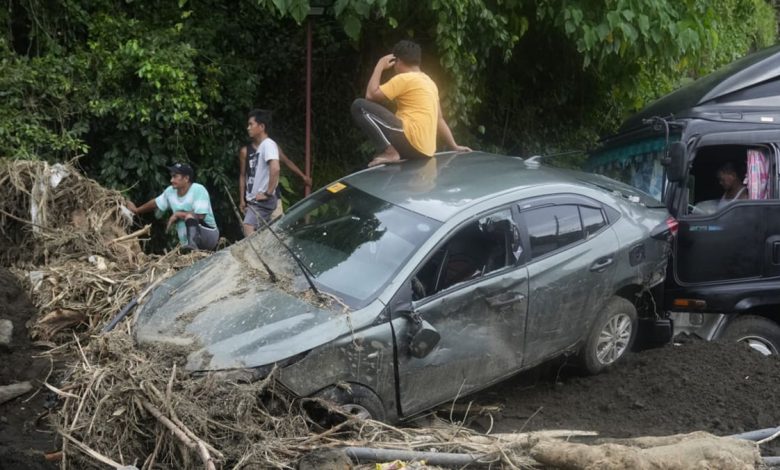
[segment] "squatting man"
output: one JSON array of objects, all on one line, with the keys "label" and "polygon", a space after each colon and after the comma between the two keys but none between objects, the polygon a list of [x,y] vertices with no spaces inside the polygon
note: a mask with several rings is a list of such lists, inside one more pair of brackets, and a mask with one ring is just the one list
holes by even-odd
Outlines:
[{"label": "squatting man", "polygon": [[198,183],[194,183],[194,171],[190,165],[182,163],[177,163],[168,168],[171,175],[170,186],[166,188],[162,194],[138,207],[132,202],[127,203],[128,209],[136,215],[154,212],[159,219],[169,210],[173,213],[168,219],[166,230],[168,230],[175,224],[179,240],[183,248],[190,250],[215,250],[219,239],[219,231],[213,213],[209,195],[205,187]]}]

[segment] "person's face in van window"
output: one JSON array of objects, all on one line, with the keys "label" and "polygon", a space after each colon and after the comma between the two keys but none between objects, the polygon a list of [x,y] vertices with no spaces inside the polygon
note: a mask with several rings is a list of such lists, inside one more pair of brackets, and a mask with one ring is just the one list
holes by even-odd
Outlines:
[{"label": "person's face in van window", "polygon": [[717,175],[719,183],[723,189],[727,192],[733,189],[737,186],[738,181],[738,177],[735,172],[723,170],[720,170]]}]

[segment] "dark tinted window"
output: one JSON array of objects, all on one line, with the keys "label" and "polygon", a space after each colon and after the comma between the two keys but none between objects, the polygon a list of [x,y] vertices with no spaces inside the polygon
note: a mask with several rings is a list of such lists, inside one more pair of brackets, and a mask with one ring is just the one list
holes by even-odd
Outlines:
[{"label": "dark tinted window", "polygon": [[532,257],[538,257],[565,246],[579,241],[584,238],[578,207],[574,205],[557,205],[534,209],[523,212],[523,216],[529,233]]},{"label": "dark tinted window", "polygon": [[587,238],[597,232],[607,224],[601,209],[589,207],[580,206],[580,212],[585,233],[585,237]]}]

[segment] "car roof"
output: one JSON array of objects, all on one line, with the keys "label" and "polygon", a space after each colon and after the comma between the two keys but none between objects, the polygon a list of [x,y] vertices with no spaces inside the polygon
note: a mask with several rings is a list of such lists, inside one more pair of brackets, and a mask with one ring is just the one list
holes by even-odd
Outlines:
[{"label": "car roof", "polygon": [[379,198],[428,217],[443,222],[466,208],[505,192],[535,186],[554,183],[566,183],[581,185],[574,172],[565,172],[517,157],[504,156],[480,152],[462,153],[440,153],[430,159],[406,161],[402,163],[385,165],[356,173],[344,178],[342,182]]}]

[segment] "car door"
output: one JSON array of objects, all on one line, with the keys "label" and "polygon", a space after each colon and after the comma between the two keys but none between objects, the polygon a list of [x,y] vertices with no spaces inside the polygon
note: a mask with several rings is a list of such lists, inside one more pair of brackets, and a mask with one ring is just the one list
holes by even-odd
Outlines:
[{"label": "car door", "polygon": [[603,301],[611,294],[610,289],[618,257],[619,245],[617,237],[609,226],[605,210],[600,203],[589,199],[571,196],[538,199],[520,205],[520,227],[527,239],[528,252],[529,302],[525,344],[525,364],[536,364],[571,347],[587,334]]},{"label": "car door", "polygon": [[415,298],[412,303],[414,313],[438,331],[440,340],[436,348],[424,357],[413,357],[409,351],[411,322],[406,314],[396,315],[392,322],[397,346],[397,362],[400,406],[402,415],[408,416],[437,404],[482,388],[518,370],[521,364],[528,289],[526,268],[518,265],[517,259],[521,254],[518,233],[509,208],[466,223],[434,251],[416,273],[412,281]]}]

